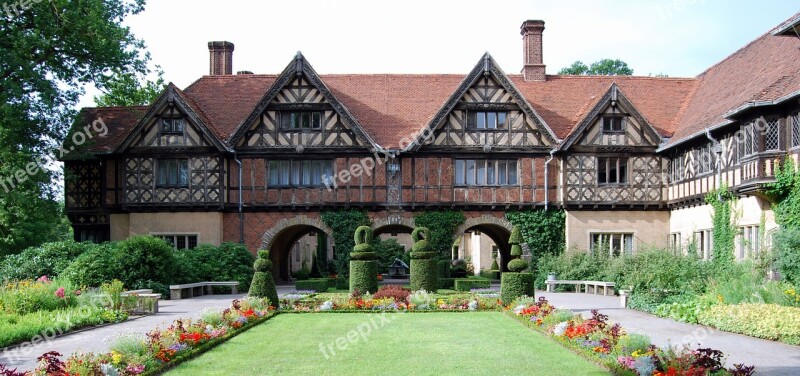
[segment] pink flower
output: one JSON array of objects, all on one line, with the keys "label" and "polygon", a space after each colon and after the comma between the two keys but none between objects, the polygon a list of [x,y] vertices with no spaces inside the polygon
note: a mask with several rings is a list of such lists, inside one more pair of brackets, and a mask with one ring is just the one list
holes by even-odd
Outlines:
[{"label": "pink flower", "polygon": [[81,290],[76,290],[75,293],[76,296],[80,296],[81,294]]},{"label": "pink flower", "polygon": [[61,299],[64,299],[65,297],[65,290],[63,287],[59,287],[55,292],[55,296]]},{"label": "pink flower", "polygon": [[50,281],[46,275],[44,275],[37,279],[37,282],[50,282]]}]

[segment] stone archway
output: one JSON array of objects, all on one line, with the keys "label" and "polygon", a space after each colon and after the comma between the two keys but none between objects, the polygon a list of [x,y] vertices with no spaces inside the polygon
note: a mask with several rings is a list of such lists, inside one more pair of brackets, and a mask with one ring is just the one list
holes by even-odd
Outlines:
[{"label": "stone archway", "polygon": [[372,228],[374,236],[377,236],[381,234],[395,230],[401,230],[410,233],[416,226],[413,218],[407,218],[396,216],[390,216],[373,222]]},{"label": "stone archway", "polygon": [[507,263],[510,259],[510,246],[508,242],[513,226],[511,222],[507,220],[489,215],[484,214],[478,217],[470,218],[465,221],[455,232],[455,236],[462,236],[469,231],[479,231],[489,237],[495,244],[499,253],[501,262],[500,267],[501,271],[507,271]]},{"label": "stone archway", "polygon": [[270,257],[273,262],[273,276],[276,281],[289,281],[292,273],[290,254],[293,245],[299,240],[309,233],[322,233],[326,235],[331,239],[333,231],[319,219],[311,218],[301,215],[294,218],[282,220],[265,232],[262,238],[262,249],[270,249]]}]

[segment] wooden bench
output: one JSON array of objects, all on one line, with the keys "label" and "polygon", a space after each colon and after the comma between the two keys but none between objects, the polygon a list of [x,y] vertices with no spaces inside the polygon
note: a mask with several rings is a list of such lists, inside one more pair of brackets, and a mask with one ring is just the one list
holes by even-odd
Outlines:
[{"label": "wooden bench", "polygon": [[196,296],[209,295],[213,295],[213,287],[218,286],[227,286],[231,288],[231,294],[238,294],[238,288],[239,282],[235,281],[225,281],[223,282],[201,282],[176,285],[170,285],[170,298],[173,300],[177,300],[185,298],[191,298]]},{"label": "wooden bench", "polygon": [[123,292],[119,295],[123,297],[133,296],[137,298],[132,307],[126,307],[127,310],[134,313],[153,314],[157,314],[159,311],[159,302],[162,296],[160,293],[153,293],[153,289],[141,289],[139,290],[132,290]]},{"label": "wooden bench", "polygon": [[554,292],[555,286],[564,284],[569,285],[575,285],[575,293],[582,292],[596,294],[602,289],[602,293],[607,296],[610,290],[612,296],[614,293],[615,282],[592,281],[572,280],[546,280],[547,288],[547,292]]}]

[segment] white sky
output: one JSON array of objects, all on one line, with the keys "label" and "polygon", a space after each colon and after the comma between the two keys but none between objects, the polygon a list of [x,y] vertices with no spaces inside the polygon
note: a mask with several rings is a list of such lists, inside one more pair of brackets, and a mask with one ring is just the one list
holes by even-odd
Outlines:
[{"label": "white sky", "polygon": [[[132,17],[126,22],[137,37],[145,40],[153,64],[161,65],[167,79],[183,89],[208,71],[207,41],[226,40],[235,43],[234,71],[249,70],[259,73],[280,73],[299,49],[319,73],[467,73],[477,62],[484,51],[489,51],[507,73],[518,73],[522,65],[522,46],[519,28],[525,19],[543,19],[547,25],[544,34],[544,61],[550,75],[578,59],[588,63],[604,58],[618,58],[627,62],[637,76],[662,73],[673,77],[694,76],[785,20],[800,10],[800,0],[760,1],[747,0],[585,1],[463,1],[409,0],[398,2],[349,0],[341,1],[149,0],[143,14]],[[80,104],[90,106],[92,92]]]}]

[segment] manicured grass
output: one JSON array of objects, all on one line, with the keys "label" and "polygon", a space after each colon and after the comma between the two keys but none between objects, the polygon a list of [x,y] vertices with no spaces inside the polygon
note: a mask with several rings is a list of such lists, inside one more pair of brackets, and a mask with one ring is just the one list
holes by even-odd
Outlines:
[{"label": "manicured grass", "polygon": [[[313,375],[484,375],[488,374],[505,375],[519,374],[532,375],[607,375],[608,372],[550,340],[498,312],[473,312],[469,313],[387,313],[383,317],[379,314],[353,313],[282,314],[232,339],[228,342],[196,359],[178,366],[169,375]],[[358,332],[359,328],[366,334],[362,337]]]}]

